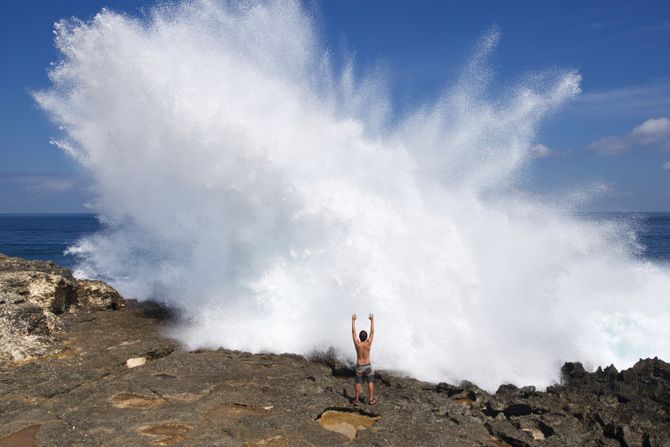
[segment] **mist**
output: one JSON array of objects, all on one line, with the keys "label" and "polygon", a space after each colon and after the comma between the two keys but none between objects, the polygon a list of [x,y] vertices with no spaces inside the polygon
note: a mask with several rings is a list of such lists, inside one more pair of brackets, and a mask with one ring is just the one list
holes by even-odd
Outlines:
[{"label": "mist", "polygon": [[430,382],[470,380],[491,391],[503,383],[544,387],[557,381],[562,362],[581,361],[588,367],[613,363],[619,368],[631,366],[639,357],[670,357],[669,269],[637,258],[627,225],[582,220],[571,203],[556,204],[523,191],[519,180],[533,160],[536,132],[543,119],[580,93],[580,75],[571,69],[521,73],[517,84],[498,89],[488,59],[501,36],[495,28],[484,35],[460,71],[461,76],[431,101],[409,110],[394,110],[384,72],[362,73],[352,61],[336,65],[312,16],[298,1],[241,2],[192,1],[157,6],[139,19],[104,9],[90,21],[68,20],[56,24],[56,44],[62,59],[50,69],[51,88],[35,93],[36,102],[63,131],[54,140],[93,181],[93,207],[106,229],[79,241],[70,250],[81,258],[76,275],[106,279],[128,297],[159,300],[180,310],[183,320],[172,333],[189,348],[226,348],[252,351],[307,353],[332,346],[344,357],[351,356],[350,315],[358,312],[364,329],[368,312],[376,314],[376,337],[371,359],[376,368],[395,370]]}]

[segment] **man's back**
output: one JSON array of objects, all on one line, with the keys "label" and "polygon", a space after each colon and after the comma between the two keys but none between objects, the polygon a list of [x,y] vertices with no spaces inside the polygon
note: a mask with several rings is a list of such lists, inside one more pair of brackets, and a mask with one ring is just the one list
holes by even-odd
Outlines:
[{"label": "man's back", "polygon": [[359,337],[356,333],[355,323],[356,319],[356,314],[352,314],[352,337],[357,353],[357,365],[366,365],[370,363],[370,351],[374,336],[374,315],[370,313],[369,317],[371,326],[369,337],[366,331],[362,330]]},{"label": "man's back", "polygon": [[355,345],[357,354],[357,365],[366,365],[371,363],[370,361],[371,339],[366,341],[355,341]]}]

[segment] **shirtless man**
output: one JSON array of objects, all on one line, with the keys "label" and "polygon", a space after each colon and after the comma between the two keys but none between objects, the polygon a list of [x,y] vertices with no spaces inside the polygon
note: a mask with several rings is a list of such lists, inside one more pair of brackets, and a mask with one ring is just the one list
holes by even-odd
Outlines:
[{"label": "shirtless man", "polygon": [[369,338],[366,331],[363,329],[357,337],[356,332],[355,323],[357,318],[356,314],[352,314],[352,337],[355,345],[357,356],[355,379],[355,395],[354,406],[358,406],[360,402],[359,400],[361,384],[365,381],[368,385],[369,397],[369,405],[375,405],[377,401],[373,398],[374,378],[374,372],[370,360],[370,351],[374,333],[374,315],[369,313],[370,325],[370,331]]}]

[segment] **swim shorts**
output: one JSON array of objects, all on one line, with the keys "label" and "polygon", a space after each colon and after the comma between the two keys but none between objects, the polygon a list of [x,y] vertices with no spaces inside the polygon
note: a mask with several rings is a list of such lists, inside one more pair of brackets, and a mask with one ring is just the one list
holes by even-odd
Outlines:
[{"label": "swim shorts", "polygon": [[355,383],[362,384],[365,380],[365,382],[370,383],[374,381],[374,371],[370,363],[365,365],[357,365],[355,372]]}]

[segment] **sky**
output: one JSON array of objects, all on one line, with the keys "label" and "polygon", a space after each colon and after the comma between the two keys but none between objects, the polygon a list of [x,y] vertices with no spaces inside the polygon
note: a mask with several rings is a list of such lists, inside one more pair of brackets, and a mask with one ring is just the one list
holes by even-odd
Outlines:
[{"label": "sky", "polygon": [[[340,54],[353,54],[360,70],[382,65],[387,73],[396,110],[406,110],[431,99],[457,77],[479,39],[494,26],[501,31],[502,39],[491,61],[496,85],[509,84],[536,70],[558,68],[577,69],[582,76],[582,94],[547,119],[539,130],[534,150],[535,158],[522,179],[523,189],[553,201],[583,190],[593,194],[589,201],[581,205],[585,211],[670,211],[670,22],[670,3],[664,0],[628,1],[524,1],[480,0],[452,2],[370,0],[304,1],[313,12],[325,46]],[[0,213],[58,213],[87,212],[91,198],[86,177],[50,140],[60,134],[33,100],[29,92],[49,87],[47,72],[50,63],[59,60],[53,44],[53,24],[61,18],[89,19],[103,7],[137,16],[154,2],[130,0],[7,0],[0,3],[0,52],[3,62],[0,72]]]}]

